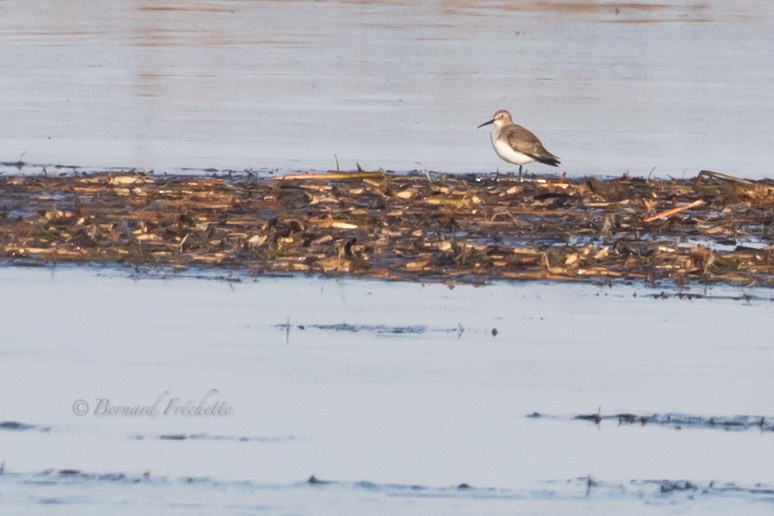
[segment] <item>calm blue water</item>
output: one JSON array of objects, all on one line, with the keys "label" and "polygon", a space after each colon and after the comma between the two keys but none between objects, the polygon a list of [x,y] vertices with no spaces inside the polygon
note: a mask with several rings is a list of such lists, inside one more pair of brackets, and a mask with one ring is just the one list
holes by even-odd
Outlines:
[{"label": "calm blue water", "polygon": [[[507,108],[564,161],[560,170],[575,174],[653,174],[691,177],[703,168],[754,178],[772,175],[774,100],[774,4],[750,0],[634,2],[476,1],[196,1],[164,6],[145,2],[39,1],[4,0],[0,29],[1,98],[0,161],[104,167],[134,167],[171,171],[182,168],[321,169],[356,167],[476,172],[513,169],[493,155],[485,129],[474,129],[498,108]],[[532,165],[531,172],[547,172],[546,166]]]},{"label": "calm blue water", "polygon": [[[298,514],[302,515],[423,514],[658,514],[667,509],[682,513],[755,514],[773,507],[774,481],[770,467],[774,438],[769,426],[728,431],[719,426],[618,425],[615,419],[596,424],[571,419],[578,414],[682,414],[705,419],[742,415],[772,418],[771,342],[773,304],[769,291],[709,288],[713,299],[659,299],[647,288],[521,283],[475,287],[290,278],[231,281],[200,279],[153,279],[110,268],[0,268],[0,302],[5,315],[0,343],[0,373],[4,390],[0,402],[0,514]],[[743,300],[726,299],[743,293],[759,296]],[[312,475],[325,483],[308,483]]]}]

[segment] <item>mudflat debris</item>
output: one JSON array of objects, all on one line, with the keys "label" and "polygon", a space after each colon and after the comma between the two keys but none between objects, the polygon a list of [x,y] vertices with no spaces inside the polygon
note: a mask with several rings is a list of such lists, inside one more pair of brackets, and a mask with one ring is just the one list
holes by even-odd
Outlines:
[{"label": "mudflat debris", "polygon": [[705,170],[690,179],[594,178],[546,177],[519,182],[513,177],[355,171],[259,177],[250,174],[164,175],[135,172],[46,175],[12,175],[0,177],[0,254],[6,263],[28,264],[71,263],[107,263],[190,268],[229,268],[250,274],[299,273],[358,276],[391,280],[438,281],[483,283],[495,280],[636,281],[677,284],[723,282],[736,285],[774,286],[774,180],[751,181]]},{"label": "mudflat debris", "polygon": [[774,432],[774,418],[760,415],[708,416],[678,413],[662,413],[646,414],[624,413],[602,414],[600,408],[598,412],[568,416],[553,415],[536,412],[531,413],[525,416],[531,419],[571,420],[586,421],[599,425],[604,422],[616,422],[618,426],[635,425],[639,426],[654,425],[668,427],[679,430],[692,428],[715,429],[730,431],[738,431],[754,429],[763,432]]},{"label": "mudflat debris", "polygon": [[674,413],[640,415],[629,413],[604,415],[597,414],[579,414],[572,419],[589,421],[599,424],[603,421],[611,420],[617,422],[619,426],[628,425],[638,425],[643,426],[647,424],[665,426],[677,429],[690,428],[710,428],[728,430],[741,430],[756,429],[767,432],[774,431],[774,421],[771,417],[746,415],[724,416],[708,416]]}]

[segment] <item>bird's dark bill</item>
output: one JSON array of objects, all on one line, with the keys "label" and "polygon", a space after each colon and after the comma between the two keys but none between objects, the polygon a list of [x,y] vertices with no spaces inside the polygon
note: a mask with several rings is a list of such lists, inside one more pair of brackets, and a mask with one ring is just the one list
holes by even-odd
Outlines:
[{"label": "bird's dark bill", "polygon": [[490,124],[494,123],[494,119],[490,120],[477,126],[477,128],[480,128]]}]

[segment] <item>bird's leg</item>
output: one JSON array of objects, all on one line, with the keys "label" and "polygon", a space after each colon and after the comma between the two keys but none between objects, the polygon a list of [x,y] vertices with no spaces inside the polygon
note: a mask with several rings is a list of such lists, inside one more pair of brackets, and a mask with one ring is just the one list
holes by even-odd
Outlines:
[{"label": "bird's leg", "polygon": [[521,184],[522,181],[522,165],[519,165],[519,175],[518,179]]}]

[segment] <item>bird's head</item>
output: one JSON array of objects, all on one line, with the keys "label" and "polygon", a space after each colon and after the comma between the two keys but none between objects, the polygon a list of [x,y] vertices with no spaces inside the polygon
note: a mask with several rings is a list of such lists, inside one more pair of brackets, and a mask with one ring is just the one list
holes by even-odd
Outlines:
[{"label": "bird's head", "polygon": [[492,119],[478,126],[477,129],[490,124],[494,124],[496,127],[500,127],[504,125],[512,123],[512,119],[510,113],[506,110],[498,110],[494,115]]}]

